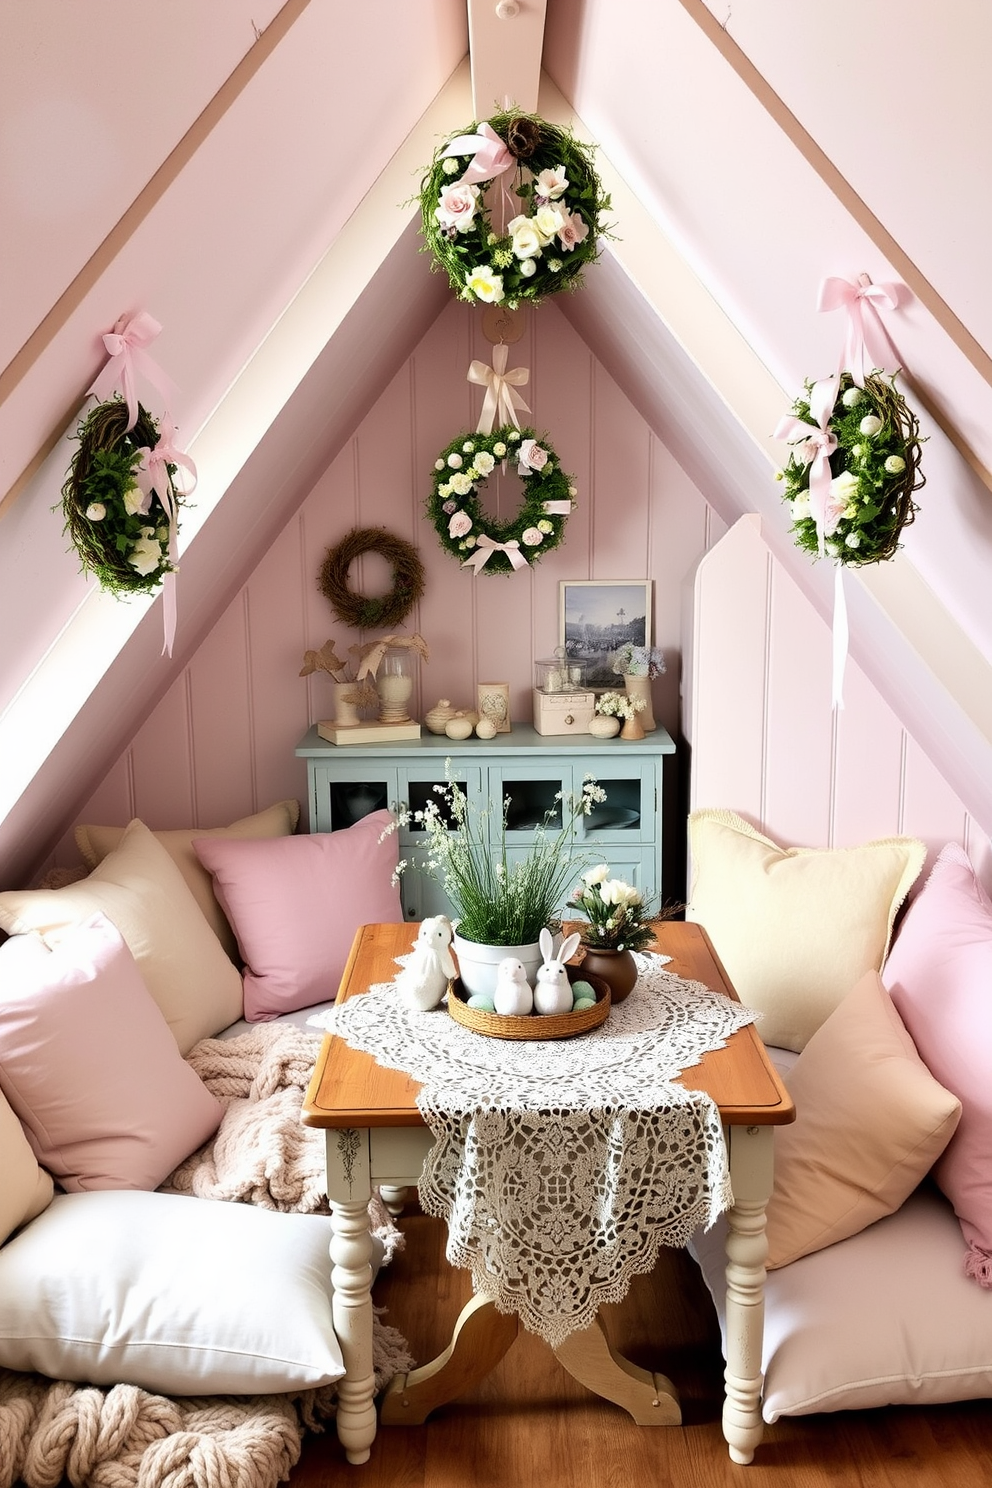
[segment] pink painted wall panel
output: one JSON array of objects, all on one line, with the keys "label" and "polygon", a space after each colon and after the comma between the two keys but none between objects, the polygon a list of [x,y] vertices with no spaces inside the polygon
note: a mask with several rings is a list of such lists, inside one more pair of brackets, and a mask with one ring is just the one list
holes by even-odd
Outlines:
[{"label": "pink painted wall panel", "polygon": [[[305,767],[293,757],[301,708],[306,706],[308,679],[299,676],[307,646],[303,642],[305,627],[305,589],[313,579],[303,566],[299,519],[292,520],[285,528],[252,575],[247,590],[248,685],[250,689],[249,726],[252,739],[253,791],[251,810],[259,810],[280,799],[295,798],[305,807],[306,797]],[[323,675],[314,690],[324,703],[318,717],[328,717],[329,685]]]},{"label": "pink painted wall panel", "polygon": [[[911,736],[901,726],[856,666],[848,669],[843,708],[832,722],[815,696],[829,684],[829,630],[764,545],[754,519],[742,519],[704,558],[696,575],[692,694],[692,807],[721,807],[736,811],[781,844],[815,847],[847,846],[880,837],[906,833],[927,842],[930,862],[946,842],[963,844],[988,882],[989,846],[960,801]],[[751,695],[733,743],[719,727],[729,697],[740,698],[742,686]],[[734,756],[744,753],[750,768],[742,768]],[[756,738],[763,737],[763,749],[755,750]]]},{"label": "pink painted wall panel", "polygon": [[249,812],[254,804],[254,744],[249,703],[247,637],[247,590],[243,590],[198,650],[189,668],[191,720],[194,761],[194,809],[197,821],[230,821]]},{"label": "pink painted wall panel", "polygon": [[130,754],[134,812],[154,829],[179,828],[194,824],[207,826],[217,824],[195,814],[195,784],[190,691],[190,678],[188,673],[172,687],[135,737]]}]

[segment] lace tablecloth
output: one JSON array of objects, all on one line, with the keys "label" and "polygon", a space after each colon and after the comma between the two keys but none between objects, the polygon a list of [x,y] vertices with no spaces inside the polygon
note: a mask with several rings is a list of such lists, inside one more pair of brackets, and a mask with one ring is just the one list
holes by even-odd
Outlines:
[{"label": "lace tablecloth", "polygon": [[472,1272],[474,1288],[556,1348],[572,1331],[590,1326],[603,1303],[622,1299],[634,1275],[651,1270],[662,1245],[683,1246],[700,1225],[708,1227],[732,1201],[720,1114],[710,1097],[673,1084],[676,1077],[757,1015],[698,983],[684,981],[663,970],[663,956],[637,954],[639,977],[634,989],[602,1026],[574,1039],[525,1042],[491,1039],[457,1024],[443,1007],[425,1013],[408,1007],[390,982],[309,1020],[422,1084],[417,1104],[436,1140],[418,1186],[422,1207],[449,1224],[448,1260]]}]

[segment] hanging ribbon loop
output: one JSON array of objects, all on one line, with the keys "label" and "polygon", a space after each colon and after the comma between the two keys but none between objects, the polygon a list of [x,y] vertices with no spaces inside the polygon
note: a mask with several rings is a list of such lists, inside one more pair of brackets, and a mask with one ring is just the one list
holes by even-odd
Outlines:
[{"label": "hanging ribbon loop", "polygon": [[459,136],[450,141],[442,152],[442,158],[472,154],[473,158],[457,183],[464,185],[493,180],[499,175],[515,168],[517,161],[504,142],[488,123],[482,123],[477,134]]},{"label": "hanging ribbon loop", "polygon": [[827,277],[820,285],[817,308],[821,312],[843,308],[847,315],[847,330],[840,371],[847,370],[858,387],[864,387],[866,377],[875,369],[896,372],[900,366],[900,358],[880,318],[879,311],[896,309],[898,302],[894,286],[872,284],[867,275],[861,275],[858,284],[839,277]]},{"label": "hanging ribbon loop", "polygon": [[518,411],[530,412],[530,408],[515,389],[529,382],[529,369],[521,367],[506,371],[508,347],[501,342],[493,347],[492,366],[477,360],[470,363],[466,380],[487,388],[476,432],[489,434],[495,426],[511,425],[520,429]]},{"label": "hanging ribbon loop", "polygon": [[520,546],[518,540],[512,539],[505,543],[499,543],[484,534],[480,536],[475,550],[462,566],[472,568],[476,576],[481,572],[494,552],[504,553],[513,569],[517,571],[527,566],[527,560],[519,551]]},{"label": "hanging ribbon loop", "polygon": [[138,417],[138,400],[135,377],[140,374],[169,402],[175,400],[176,387],[145,349],[161,332],[162,326],[147,312],[141,311],[131,318],[119,317],[112,331],[104,334],[103,341],[110,358],[87,391],[103,401],[120,391],[127,406],[129,419],[125,432],[134,427]]},{"label": "hanging ribbon loop", "polygon": [[143,459],[135,472],[135,480],[144,497],[143,511],[148,512],[153,491],[157,496],[168,518],[170,571],[163,578],[164,637],[162,654],[172,655],[178,616],[176,570],[179,555],[178,536],[178,516],[169,465],[181,467],[191,475],[192,484],[184,488],[184,495],[190,494],[195,487],[197,479],[196,467],[191,457],[176,448],[175,441],[177,430],[170,416],[167,412],[161,419],[159,440],[153,448],[144,447],[139,451]]}]

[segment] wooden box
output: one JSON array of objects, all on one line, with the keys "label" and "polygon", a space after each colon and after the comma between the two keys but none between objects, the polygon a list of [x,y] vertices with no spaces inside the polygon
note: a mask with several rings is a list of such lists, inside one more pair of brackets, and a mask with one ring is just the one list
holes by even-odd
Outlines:
[{"label": "wooden box", "polygon": [[534,688],[534,727],[538,734],[545,735],[587,734],[595,709],[596,695],[593,691],[549,692]]}]

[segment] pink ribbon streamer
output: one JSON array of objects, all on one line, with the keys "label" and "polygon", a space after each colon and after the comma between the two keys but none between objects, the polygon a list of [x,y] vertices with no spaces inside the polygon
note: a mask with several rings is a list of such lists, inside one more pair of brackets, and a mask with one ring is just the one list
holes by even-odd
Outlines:
[{"label": "pink ribbon streamer", "polygon": [[176,448],[175,439],[178,430],[167,412],[160,421],[160,438],[153,448],[141,448],[142,461],[135,473],[135,479],[145,498],[146,510],[154,491],[167,515],[169,527],[169,560],[172,568],[163,578],[164,637],[162,654],[172,656],[178,616],[176,569],[178,559],[178,517],[172,493],[172,486],[167,466],[171,464],[181,467],[192,476],[192,484],[184,488],[184,494],[189,495],[195,487],[197,479],[196,467],[191,457]]},{"label": "pink ribbon streamer", "polygon": [[112,331],[104,334],[103,341],[110,358],[88,390],[103,402],[119,390],[122,394],[128,409],[128,431],[137,423],[138,401],[135,377],[140,374],[160,392],[167,401],[175,399],[176,387],[145,349],[161,332],[162,327],[148,312],[140,311],[131,318],[119,317]]},{"label": "pink ribbon streamer", "polygon": [[477,428],[478,433],[490,433],[497,423],[501,426],[511,424],[520,429],[517,411],[530,412],[530,408],[514,389],[529,382],[529,369],[521,367],[506,371],[509,348],[502,342],[493,347],[492,366],[474,359],[467,372],[467,380],[487,388]]},{"label": "pink ribbon streamer", "polygon": [[472,568],[477,576],[482,570],[494,552],[501,552],[506,555],[515,571],[519,570],[527,566],[527,560],[519,551],[519,542],[513,539],[504,544],[497,542],[483,534],[479,539],[475,550],[462,566]]},{"label": "pink ribbon streamer", "polygon": [[839,277],[827,277],[820,285],[817,310],[823,312],[844,308],[847,315],[847,330],[840,371],[848,370],[857,386],[864,387],[865,379],[874,369],[896,372],[901,365],[901,360],[880,318],[879,311],[897,309],[898,301],[895,286],[874,284],[863,273],[857,284]]},{"label": "pink ribbon streamer", "polygon": [[447,145],[442,153],[442,157],[473,155],[472,160],[456,184],[470,184],[493,180],[499,175],[515,168],[517,161],[505,144],[488,123],[482,123],[477,134],[458,136]]}]

